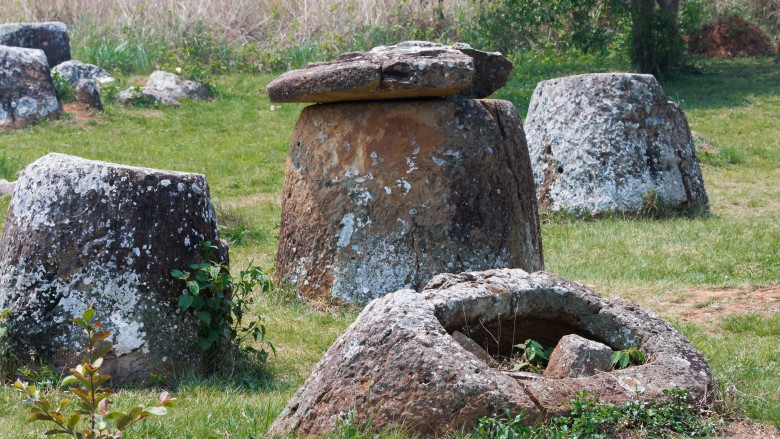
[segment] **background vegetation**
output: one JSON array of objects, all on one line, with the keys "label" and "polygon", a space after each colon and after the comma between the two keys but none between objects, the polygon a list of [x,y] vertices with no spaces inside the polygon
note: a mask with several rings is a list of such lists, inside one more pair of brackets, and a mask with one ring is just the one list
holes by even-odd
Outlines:
[{"label": "background vegetation", "polygon": [[[571,38],[575,15],[530,14],[521,19],[534,32],[501,32],[512,17],[501,17],[510,1],[364,1],[278,2],[259,0],[99,1],[89,0],[0,0],[0,21],[63,20],[71,27],[74,57],[110,68],[127,84],[158,66],[181,66],[187,75],[205,78],[216,88],[218,99],[213,103],[187,102],[179,109],[122,108],[108,104],[106,112],[86,119],[70,117],[14,132],[0,133],[0,178],[12,179],[27,164],[51,151],[128,164],[202,173],[208,177],[223,236],[231,242],[231,260],[235,274],[253,261],[271,272],[278,240],[280,197],[288,141],[302,105],[272,106],[263,90],[274,75],[262,73],[301,66],[311,60],[328,59],[340,52],[416,38],[444,41],[465,40],[480,48],[504,48],[516,66],[508,84],[495,97],[509,99],[524,116],[534,87],[540,80],[577,73],[633,70],[628,54],[628,21],[624,15],[608,13],[610,3],[596,0],[577,26],[583,37]],[[727,417],[747,417],[780,428],[780,319],[774,303],[760,298],[777,296],[780,265],[780,69],[769,59],[721,61],[691,60],[702,72],[697,75],[668,75],[662,83],[669,97],[681,105],[699,136],[699,154],[712,207],[711,217],[629,221],[615,217],[601,222],[544,216],[542,228],[547,269],[587,284],[603,295],[616,295],[638,302],[671,320],[706,355],[716,379],[720,413]],[[260,437],[332,342],[356,318],[357,310],[310,306],[282,290],[261,293],[252,306],[262,316],[277,353],[262,370],[231,377],[197,378],[183,371],[175,376],[159,377],[160,389],[120,389],[121,398],[128,406],[155,399],[162,388],[174,392],[180,405],[166,416],[129,429],[127,437],[230,438]],[[680,17],[681,32],[693,32],[711,17],[739,12],[777,35],[777,0],[707,0],[683,2]],[[27,438],[44,431],[26,423],[17,394],[8,386],[0,386],[0,438]],[[360,437],[361,430],[346,422],[340,437]],[[10,199],[0,198],[0,222]],[[52,390],[51,400],[62,395]]]}]

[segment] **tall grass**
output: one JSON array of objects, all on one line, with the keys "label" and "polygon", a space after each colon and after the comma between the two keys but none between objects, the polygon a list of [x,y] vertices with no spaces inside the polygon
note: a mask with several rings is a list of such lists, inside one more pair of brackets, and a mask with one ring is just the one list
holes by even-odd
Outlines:
[{"label": "tall grass", "polygon": [[210,35],[230,44],[241,45],[252,43],[283,47],[300,44],[307,41],[343,40],[358,31],[376,28],[389,28],[414,23],[415,28],[442,27],[444,23],[470,14],[473,6],[469,0],[407,1],[393,0],[302,0],[286,1],[264,0],[1,0],[0,5],[0,21],[34,21],[59,20],[78,30],[81,38],[102,37],[117,39],[125,37],[128,31],[138,32],[138,38],[143,41],[150,39],[176,45],[192,35]]}]

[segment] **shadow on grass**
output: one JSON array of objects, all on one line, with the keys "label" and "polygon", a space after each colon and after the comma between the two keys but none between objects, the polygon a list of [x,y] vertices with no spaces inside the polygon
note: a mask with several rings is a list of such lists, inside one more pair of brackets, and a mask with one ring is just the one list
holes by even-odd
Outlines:
[{"label": "shadow on grass", "polygon": [[713,60],[700,58],[691,60],[701,70],[700,74],[674,76],[667,79],[662,84],[669,98],[679,103],[684,110],[700,109],[704,110],[717,109],[747,105],[753,96],[780,96],[780,65],[775,64],[771,57],[721,60]]}]

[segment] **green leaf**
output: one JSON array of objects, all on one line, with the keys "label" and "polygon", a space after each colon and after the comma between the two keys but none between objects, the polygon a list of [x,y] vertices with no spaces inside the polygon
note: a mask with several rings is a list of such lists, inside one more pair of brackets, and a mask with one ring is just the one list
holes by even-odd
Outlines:
[{"label": "green leaf", "polygon": [[130,415],[120,414],[120,416],[117,416],[115,420],[115,425],[118,430],[123,430],[127,428],[134,419],[129,416]]},{"label": "green leaf", "polygon": [[58,429],[51,429],[53,430],[49,430],[43,434],[46,436],[61,434],[70,434],[70,432],[66,430]]},{"label": "green leaf", "polygon": [[118,418],[123,416],[127,416],[126,414],[120,411],[113,411],[108,413],[105,417],[106,420],[113,421]]},{"label": "green leaf", "polygon": [[78,380],[75,376],[71,375],[69,375],[60,381],[60,386],[64,386],[72,384],[78,382]]},{"label": "green leaf", "polygon": [[196,315],[200,321],[201,321],[207,325],[210,325],[212,321],[212,317],[210,313],[206,311],[200,311],[196,313]]},{"label": "green leaf", "polygon": [[144,413],[147,413],[151,415],[159,416],[166,415],[168,412],[166,408],[164,407],[154,406],[156,407],[151,407],[144,409]]},{"label": "green leaf", "polygon": [[205,301],[202,297],[198,296],[195,296],[193,306],[193,308],[198,309],[198,310],[203,308],[205,305]]},{"label": "green leaf", "polygon": [[42,421],[52,421],[53,417],[50,415],[46,413],[42,412],[32,412],[28,417],[27,422]]},{"label": "green leaf", "polygon": [[177,269],[173,269],[169,272],[171,276],[177,279],[183,280],[187,280],[189,277],[189,273]]},{"label": "green leaf", "polygon": [[90,360],[94,362],[96,360],[103,357],[105,355],[112,349],[113,345],[113,343],[107,342],[100,347],[91,355]]},{"label": "green leaf", "polygon": [[208,350],[213,344],[215,342],[202,337],[199,337],[199,345],[202,350]]},{"label": "green leaf", "polygon": [[207,303],[208,307],[215,310],[220,308],[222,301],[220,298],[216,297],[212,297],[207,300]]},{"label": "green leaf", "polygon": [[200,288],[198,282],[194,281],[188,281],[187,283],[187,287],[192,294],[196,295],[200,293]]},{"label": "green leaf", "polygon": [[95,312],[95,311],[90,305],[90,307],[86,309],[83,313],[82,317],[86,322],[90,322],[94,316]]},{"label": "green leaf", "polygon": [[81,419],[81,415],[77,413],[73,413],[67,420],[66,425],[69,429],[74,429],[80,420]]},{"label": "green leaf", "polygon": [[218,278],[221,272],[221,267],[218,265],[212,265],[209,270],[209,274],[212,278]]},{"label": "green leaf", "polygon": [[196,297],[190,294],[184,294],[179,297],[178,304],[178,306],[180,310],[185,310],[189,308],[193,305],[195,298]]}]

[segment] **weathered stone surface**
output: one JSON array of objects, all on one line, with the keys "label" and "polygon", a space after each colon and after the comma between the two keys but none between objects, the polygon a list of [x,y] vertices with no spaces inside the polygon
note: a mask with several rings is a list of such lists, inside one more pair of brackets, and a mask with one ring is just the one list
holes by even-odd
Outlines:
[{"label": "weathered stone surface", "polygon": [[[661,398],[663,390],[677,387],[688,389],[695,401],[707,401],[711,387],[711,377],[706,362],[689,341],[656,315],[618,299],[603,299],[580,285],[548,273],[503,269],[455,275],[447,274],[435,277],[420,294],[410,290],[402,290],[373,301],[328,351],[271,427],[270,435],[292,434],[320,436],[353,410],[359,421],[372,416],[372,428],[380,430],[387,425],[403,426],[426,437],[444,435],[450,431],[472,428],[480,417],[501,413],[507,407],[513,415],[525,410],[525,423],[562,414],[577,391],[584,390],[606,402],[619,403],[632,399],[650,400]],[[451,335],[455,330],[466,334],[493,355],[507,356],[517,341],[532,338],[548,345],[555,344],[563,335],[580,334],[619,349],[637,345],[650,360],[647,364],[584,378],[554,379],[540,375],[524,374],[518,379],[489,366],[467,351]]]},{"label": "weathered stone surface", "polygon": [[684,207],[707,208],[708,200],[688,123],[680,108],[669,101],[657,81],[650,75],[610,73],[581,75],[544,81],[537,86],[532,98],[526,123],[528,142],[540,208],[555,211],[564,210],[577,213],[636,212],[645,207],[647,198],[665,207]]},{"label": "weathered stone surface", "polygon": [[494,360],[479,344],[474,341],[464,334],[458,331],[454,331],[451,335],[455,341],[463,347],[466,351],[471,353],[475,355],[478,359],[484,362],[489,365],[493,364]]},{"label": "weathered stone surface", "polygon": [[0,45],[19,47],[43,50],[47,59],[47,63],[50,68],[71,59],[68,30],[64,23],[58,22],[43,22],[41,23],[20,23],[0,24]]},{"label": "weathered stone surface", "polygon": [[4,46],[0,46],[0,130],[12,128],[22,128],[44,118],[58,119],[62,110],[56,97],[45,55],[41,50]]},{"label": "weathered stone surface", "polygon": [[320,298],[364,304],[372,299],[401,288],[419,289],[435,273],[505,267],[539,270],[544,266],[536,203],[521,120],[511,102],[491,100],[425,100],[409,101],[344,103],[309,106],[303,111],[293,134],[285,177],[279,247],[275,272],[277,281],[291,284],[298,293],[308,298]]},{"label": "weathered stone surface", "polygon": [[[177,302],[182,290],[181,281],[171,278],[169,271],[201,260],[200,240],[219,242],[214,211],[205,177],[201,175],[123,166],[58,154],[49,154],[28,166],[21,174],[9,208],[0,246],[0,309],[14,308],[8,319],[8,330],[16,353],[26,359],[31,349],[47,364],[61,367],[76,364],[74,349],[80,349],[83,334],[66,320],[80,315],[90,303],[95,303],[96,316],[112,334],[114,346],[104,366],[117,382],[138,382],[148,378],[150,373],[170,375],[176,371],[191,370],[198,365],[197,321],[178,313]],[[227,249],[222,242],[221,259],[227,260]]]},{"label": "weathered stone surface", "polygon": [[77,60],[71,60],[62,63],[56,66],[51,71],[58,72],[69,84],[74,85],[81,79],[94,80],[101,84],[111,83],[117,81],[107,71],[95,65],[87,64]]},{"label": "weathered stone surface", "polygon": [[103,109],[100,92],[95,80],[85,79],[81,79],[75,84],[74,89],[76,97],[76,102],[82,103],[93,109],[102,111]]},{"label": "weathered stone surface", "polygon": [[475,69],[475,76],[472,85],[466,90],[459,93],[459,96],[470,98],[484,98],[489,96],[495,91],[499,89],[505,85],[513,69],[513,64],[504,56],[499,52],[486,52],[474,49],[469,45],[465,43],[457,43],[451,47],[472,57]]},{"label": "weathered stone surface", "polygon": [[141,97],[147,100],[152,100],[162,105],[179,106],[182,99],[199,100],[211,100],[212,96],[206,87],[199,83],[184,79],[174,74],[162,71],[155,71],[150,76],[146,84],[140,92],[130,88],[118,94],[115,100],[119,103],[125,105],[131,104],[136,99]]},{"label": "weathered stone surface", "polygon": [[587,339],[575,334],[563,336],[550,356],[548,365],[544,372],[545,376],[553,378],[572,378],[592,376],[600,372],[608,372],[612,370],[611,358],[612,350],[602,343]]},{"label": "weathered stone surface", "polygon": [[379,46],[368,52],[354,52],[341,55],[336,62],[311,63],[307,68],[288,72],[271,82],[266,88],[271,102],[332,102],[362,100],[372,100],[453,95],[470,88],[475,76],[474,63],[471,57],[458,50],[432,43],[412,41],[392,46]]}]

